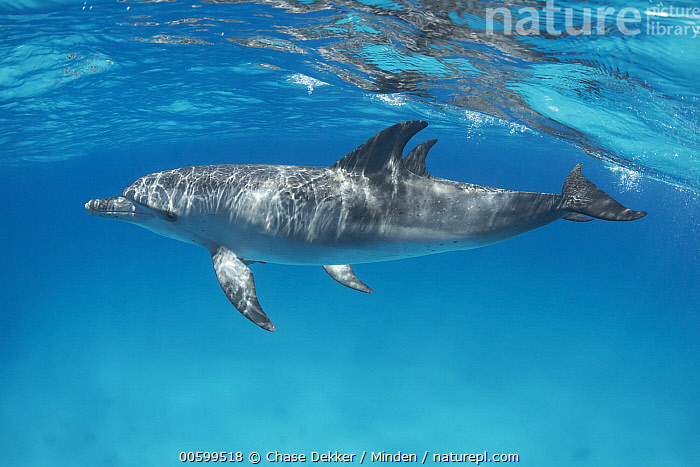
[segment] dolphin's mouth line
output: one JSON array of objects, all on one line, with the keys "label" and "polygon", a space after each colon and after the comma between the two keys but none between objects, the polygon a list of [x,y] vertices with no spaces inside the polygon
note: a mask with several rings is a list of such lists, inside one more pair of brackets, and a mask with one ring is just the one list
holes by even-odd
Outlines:
[{"label": "dolphin's mouth line", "polygon": [[135,217],[142,216],[148,218],[159,218],[168,222],[175,222],[178,216],[172,212],[148,206],[126,197],[121,196],[116,198],[94,199],[85,204],[85,208],[88,213],[98,216],[117,215],[131,215]]},{"label": "dolphin's mouth line", "polygon": [[135,207],[140,208],[142,210],[137,212],[154,217],[158,217],[166,221],[171,222],[175,222],[177,219],[177,215],[172,212],[167,210],[163,210],[143,204],[135,200],[124,197],[128,200],[133,203]]},{"label": "dolphin's mouth line", "polygon": [[91,200],[85,204],[85,208],[88,213],[98,216],[124,216],[131,215],[135,217],[140,216],[154,217],[151,213],[141,208],[131,201],[123,197],[118,197],[114,198],[96,199]]},{"label": "dolphin's mouth line", "polygon": [[145,213],[132,211],[120,210],[104,210],[100,211],[94,210],[90,210],[88,211],[103,214],[147,214]]}]

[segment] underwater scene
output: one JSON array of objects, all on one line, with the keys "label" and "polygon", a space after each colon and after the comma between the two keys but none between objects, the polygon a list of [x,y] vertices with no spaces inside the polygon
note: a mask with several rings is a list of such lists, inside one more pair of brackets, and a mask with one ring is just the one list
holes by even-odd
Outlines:
[{"label": "underwater scene", "polygon": [[531,0],[515,1],[355,0],[0,0],[0,202],[3,297],[0,316],[0,464],[10,466],[159,466],[201,464],[507,464],[529,466],[688,466],[700,464],[700,7],[695,2]]}]

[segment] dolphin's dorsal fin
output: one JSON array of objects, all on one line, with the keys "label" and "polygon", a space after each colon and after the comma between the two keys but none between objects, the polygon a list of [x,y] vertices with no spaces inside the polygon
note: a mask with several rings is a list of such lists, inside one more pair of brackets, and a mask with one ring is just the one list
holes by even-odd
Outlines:
[{"label": "dolphin's dorsal fin", "polygon": [[429,151],[438,140],[435,139],[424,142],[415,147],[404,159],[404,165],[408,170],[416,175],[424,177],[433,177],[428,172],[426,166],[426,157]]},{"label": "dolphin's dorsal fin", "polygon": [[339,168],[354,172],[361,172],[367,174],[380,173],[386,171],[390,171],[403,166],[403,150],[408,141],[418,132],[428,126],[427,122],[421,121],[408,121],[391,126],[371,138],[330,167]]}]

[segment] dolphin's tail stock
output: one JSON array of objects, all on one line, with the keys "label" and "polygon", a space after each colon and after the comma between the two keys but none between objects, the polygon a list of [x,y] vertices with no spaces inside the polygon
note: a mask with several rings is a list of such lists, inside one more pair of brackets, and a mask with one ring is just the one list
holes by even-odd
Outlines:
[{"label": "dolphin's tail stock", "polygon": [[573,213],[563,217],[568,220],[583,221],[592,220],[583,216],[589,216],[595,218],[612,221],[633,221],[645,216],[648,212],[630,210],[619,203],[602,190],[598,190],[596,185],[585,178],[581,172],[582,164],[578,163],[566,178],[562,191],[562,208]]}]

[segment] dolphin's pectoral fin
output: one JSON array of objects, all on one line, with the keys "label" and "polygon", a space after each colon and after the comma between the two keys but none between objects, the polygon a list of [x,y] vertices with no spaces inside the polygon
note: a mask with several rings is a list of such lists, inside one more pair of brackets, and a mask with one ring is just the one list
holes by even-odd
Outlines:
[{"label": "dolphin's pectoral fin", "polygon": [[269,331],[275,331],[276,328],[263,311],[258,301],[252,271],[246,266],[249,262],[241,260],[232,251],[220,246],[212,254],[213,265],[219,282],[224,293],[236,309],[247,318],[262,328]]},{"label": "dolphin's pectoral fin", "polygon": [[323,268],[334,280],[348,287],[365,293],[372,293],[373,290],[357,278],[350,265],[324,265]]},{"label": "dolphin's pectoral fin", "polygon": [[594,220],[594,219],[578,213],[574,213],[572,212],[563,217],[564,220],[567,220],[577,222],[588,222]]}]

